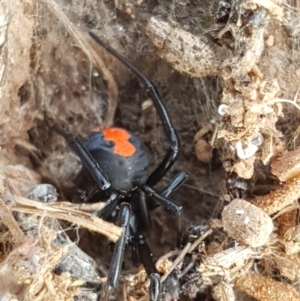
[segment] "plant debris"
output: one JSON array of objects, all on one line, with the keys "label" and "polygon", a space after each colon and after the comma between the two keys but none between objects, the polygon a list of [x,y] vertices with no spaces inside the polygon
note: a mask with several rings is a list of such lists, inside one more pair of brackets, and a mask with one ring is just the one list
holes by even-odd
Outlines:
[{"label": "plant debris", "polygon": [[[161,275],[162,294],[166,300],[194,299],[199,296],[220,301],[245,300],[249,297],[264,301],[282,300],[300,300],[299,280],[300,276],[300,228],[298,220],[300,181],[298,82],[300,75],[298,63],[293,57],[299,55],[299,5],[294,7],[290,2],[249,0],[237,1],[195,1],[186,1],[151,4],[144,1],[83,1],[47,0],[15,1],[3,0],[0,6],[0,252],[0,300],[97,300],[105,283],[111,254],[108,250],[89,241],[90,233],[101,234],[114,244],[120,236],[122,229],[97,217],[95,213],[105,206],[104,202],[82,203],[83,198],[76,199],[85,181],[80,161],[70,150],[63,139],[51,130],[49,123],[66,126],[70,132],[84,138],[91,132],[116,124],[140,133],[151,152],[154,164],[158,162],[165,145],[152,103],[138,92],[139,86],[125,71],[90,39],[87,32],[93,30],[137,65],[157,84],[182,131],[182,155],[197,186],[186,184],[187,189],[196,191],[197,197],[190,200],[188,194],[181,199],[184,210],[194,213],[186,225],[193,223],[184,234],[182,247],[165,253],[155,263]],[[145,268],[129,269],[126,259],[126,269],[121,276],[123,300],[148,300],[149,280]],[[152,223],[157,244],[170,246],[164,241],[175,237],[165,211],[154,211]],[[214,190],[197,178],[200,173],[206,182],[213,175],[213,188],[222,182],[212,173],[223,164],[227,184],[223,191]],[[216,219],[197,217],[196,206],[202,212],[214,212]],[[222,200],[215,209],[210,203],[213,195]],[[78,235],[79,228],[84,229],[87,237]],[[76,230],[76,238],[68,235],[70,229]],[[198,199],[201,191],[208,199]],[[90,247],[88,256],[83,247]]]},{"label": "plant debris", "polygon": [[273,224],[271,218],[263,211],[257,207],[246,201],[237,199],[230,202],[230,204],[225,207],[222,214],[223,227],[232,238],[236,239],[242,243],[248,245],[252,247],[258,247],[262,246],[266,244],[268,240],[270,235],[273,231]]}]

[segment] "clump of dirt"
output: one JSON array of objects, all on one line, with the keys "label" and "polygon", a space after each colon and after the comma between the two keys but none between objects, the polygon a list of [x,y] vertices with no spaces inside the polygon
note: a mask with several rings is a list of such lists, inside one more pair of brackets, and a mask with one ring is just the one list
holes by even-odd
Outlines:
[{"label": "clump of dirt", "polygon": [[[1,295],[15,299],[40,300],[84,298],[95,301],[105,279],[111,255],[93,232],[98,228],[112,241],[117,241],[121,229],[106,224],[88,212],[102,209],[103,204],[71,204],[64,201],[74,201],[82,189],[87,189],[79,160],[51,126],[58,125],[83,138],[93,131],[113,125],[122,126],[139,135],[149,149],[153,168],[161,162],[168,145],[162,125],[152,104],[145,95],[145,90],[138,80],[89,38],[88,31],[93,30],[152,80],[165,100],[171,118],[181,137],[181,153],[176,163],[156,189],[163,188],[178,171],[185,170],[190,178],[174,195],[174,201],[183,206],[185,235],[183,248],[169,251],[175,247],[176,234],[174,230],[175,216],[161,207],[152,212],[152,228],[147,238],[162,277],[164,298],[204,300],[234,300],[241,292],[259,300],[275,300],[283,290],[291,300],[300,300],[298,287],[280,282],[278,275],[295,284],[298,280],[298,226],[297,222],[299,175],[297,168],[290,170],[289,166],[298,164],[298,155],[290,151],[299,145],[297,92],[299,79],[298,55],[299,9],[281,1],[166,1],[159,3],[132,0],[111,2],[48,0],[6,2],[1,4],[0,49],[1,83],[0,142],[1,246],[0,274],[5,277],[4,265],[15,269],[7,286],[11,288],[10,293],[1,288]],[[125,300],[147,299],[149,282],[144,269],[127,271],[132,266],[129,256],[125,261],[126,273],[120,278]],[[53,204],[29,200],[28,190],[38,183],[51,183],[58,189],[60,202]],[[69,239],[57,225],[57,218],[90,230],[79,235],[72,233],[79,242],[80,249],[73,247]],[[34,232],[24,228],[24,218],[18,219],[18,214],[34,218]],[[86,292],[85,282],[92,282],[83,275],[94,275],[93,291]],[[79,271],[69,262],[75,259],[80,267],[89,267]],[[67,251],[74,256],[72,260],[65,257]],[[257,288],[257,283],[262,283],[267,290]],[[236,198],[228,207],[223,207]],[[270,163],[273,174],[268,169]]]}]

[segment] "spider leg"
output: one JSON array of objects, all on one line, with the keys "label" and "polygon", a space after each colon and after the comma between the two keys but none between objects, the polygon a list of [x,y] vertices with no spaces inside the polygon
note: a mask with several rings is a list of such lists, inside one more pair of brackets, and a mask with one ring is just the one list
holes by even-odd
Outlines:
[{"label": "spider leg", "polygon": [[[133,250],[135,254],[136,258],[136,264],[142,263],[149,277],[150,281],[149,290],[149,294],[150,298],[149,301],[158,301],[161,290],[160,276],[156,268],[152,257],[152,253],[147,243],[143,234],[138,232],[137,226],[139,225],[135,222],[131,225],[134,226],[132,230],[135,232],[135,238],[133,242]],[[142,215],[141,216],[139,211],[139,221],[145,217]],[[150,212],[146,209],[148,216]]]},{"label": "spider leg", "polygon": [[148,96],[151,98],[161,120],[168,138],[170,145],[169,149],[163,160],[159,165],[152,173],[148,179],[147,185],[153,186],[163,177],[173,164],[177,157],[180,149],[180,140],[177,132],[174,128],[163,100],[160,96],[154,84],[144,75],[132,65],[122,56],[116,51],[112,48],[104,43],[99,37],[92,32],[89,32],[90,36],[100,45],[121,62],[130,69],[132,73],[138,77],[146,86]]},{"label": "spider leg", "polygon": [[166,188],[160,193],[163,197],[167,198],[175,192],[183,183],[188,177],[187,173],[183,171],[181,171],[174,177]]},{"label": "spider leg", "polygon": [[93,157],[84,145],[79,139],[79,138],[74,135],[71,135],[68,131],[64,130],[58,126],[54,125],[56,126],[53,126],[54,130],[64,137],[68,142],[68,143],[71,148],[77,155],[81,160],[82,164],[88,171],[101,190],[105,190],[109,188],[111,185],[106,176],[102,170],[100,166]]},{"label": "spider leg", "polygon": [[146,271],[149,276],[154,273],[158,273],[154,263],[153,260],[152,253],[147,243],[143,234],[139,234],[141,235],[138,235],[137,240],[135,243],[137,250],[136,250],[138,255],[139,261],[140,262],[142,263]]},{"label": "spider leg", "polygon": [[[183,183],[188,177],[188,176],[185,171],[181,171],[173,178],[169,184],[160,194],[162,196],[166,198],[170,197]],[[160,205],[155,202],[148,202],[148,207],[150,212],[151,211],[159,207],[159,206]]]},{"label": "spider leg", "polygon": [[160,292],[161,291],[160,276],[160,275],[156,273],[152,273],[150,276],[150,280],[149,291],[150,301],[158,301]]},{"label": "spider leg", "polygon": [[177,233],[178,239],[177,243],[179,247],[181,245],[182,229],[182,206],[180,206],[176,204],[170,200],[164,197],[159,194],[154,190],[148,186],[144,185],[140,189],[144,191],[146,195],[146,196],[155,201],[159,204],[176,213],[178,222],[178,235]]},{"label": "spider leg", "polygon": [[[147,202],[147,196],[145,192],[140,189],[138,191],[139,194],[138,203],[139,220],[141,223],[142,231],[147,231],[151,226],[151,222],[150,215],[149,211],[156,208],[161,202],[157,205],[156,199],[152,202]],[[149,276],[152,273],[158,272],[155,267],[151,256],[151,252],[147,244],[143,235],[138,235],[138,237],[136,245],[137,249],[135,254],[137,258],[135,261],[137,263],[142,262]],[[168,204],[170,203],[174,204],[173,209],[179,216],[179,225],[181,218],[181,207],[180,207],[165,198],[169,197],[186,179],[188,175],[184,172],[179,172],[166,188],[165,188],[161,194],[161,197],[166,199],[164,204],[170,205]],[[179,227],[179,234],[181,237],[181,224]],[[155,191],[148,187],[150,191],[156,193]]]},{"label": "spider leg", "polygon": [[127,236],[129,224],[131,211],[129,203],[121,203],[119,215],[117,224],[124,229],[121,236],[115,245],[111,263],[108,274],[107,281],[107,286],[106,291],[104,295],[101,299],[101,301],[108,301],[113,290],[117,287],[120,274],[122,266],[125,247],[128,242],[128,234]]},{"label": "spider leg", "polygon": [[142,263],[148,275],[152,273],[157,273],[157,271],[153,261],[152,253],[146,241],[144,234],[151,226],[151,221],[149,212],[147,204],[147,196],[142,190],[138,189],[136,196],[139,198],[134,200],[137,206],[132,212],[130,223],[130,234],[129,232],[130,239],[130,243],[132,246],[132,258],[135,265],[137,266]]},{"label": "spider leg", "polygon": [[147,198],[147,197],[144,191],[140,190],[138,190],[139,196],[138,202],[139,212],[142,230],[145,231],[147,231],[151,226],[151,220],[148,207]]},{"label": "spider leg", "polygon": [[105,206],[97,215],[101,218],[105,220],[107,220],[117,205],[120,199],[120,194],[113,192],[112,192],[109,197],[107,201],[105,202]]}]

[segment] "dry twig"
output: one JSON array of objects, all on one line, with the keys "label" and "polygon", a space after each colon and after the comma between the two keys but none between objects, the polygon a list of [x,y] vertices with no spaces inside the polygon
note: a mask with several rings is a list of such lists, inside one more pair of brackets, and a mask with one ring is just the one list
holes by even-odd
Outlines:
[{"label": "dry twig", "polygon": [[47,204],[30,200],[19,196],[15,196],[14,198],[18,206],[12,208],[13,211],[29,214],[33,214],[37,215],[42,216],[46,213],[50,217],[67,221],[71,223],[87,229],[91,231],[99,233],[105,235],[109,239],[114,242],[118,240],[122,232],[122,229],[111,223],[109,223],[93,215],[79,210],[73,207],[69,204],[63,203],[63,205],[59,204],[60,203]]},{"label": "dry twig", "polygon": [[0,218],[2,222],[9,230],[15,243],[18,245],[25,239],[25,235],[24,234],[21,230],[18,224],[14,218],[9,208],[5,205],[3,201],[0,201]]}]

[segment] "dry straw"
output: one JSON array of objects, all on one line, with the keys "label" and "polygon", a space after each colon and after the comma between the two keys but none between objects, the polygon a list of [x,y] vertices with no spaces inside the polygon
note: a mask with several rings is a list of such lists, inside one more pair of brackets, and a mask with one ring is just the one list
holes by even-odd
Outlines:
[{"label": "dry straw", "polygon": [[52,218],[64,220],[83,228],[90,230],[90,231],[102,234],[108,237],[111,241],[116,242],[119,238],[122,232],[122,229],[111,223],[105,221],[89,213],[82,211],[78,209],[78,205],[73,206],[73,204],[66,202],[53,203],[47,204],[30,200],[26,198],[18,196],[13,197],[18,205],[12,209],[13,211],[41,216],[45,215]]}]

